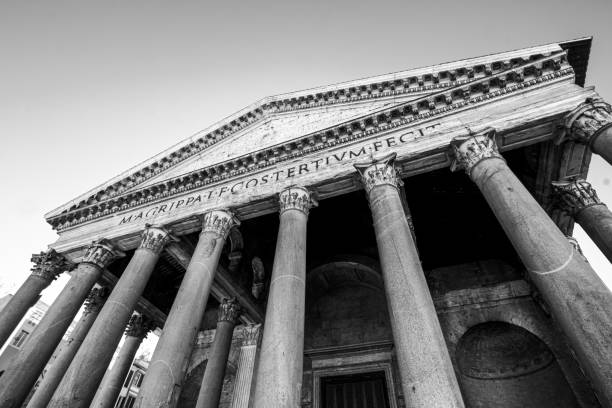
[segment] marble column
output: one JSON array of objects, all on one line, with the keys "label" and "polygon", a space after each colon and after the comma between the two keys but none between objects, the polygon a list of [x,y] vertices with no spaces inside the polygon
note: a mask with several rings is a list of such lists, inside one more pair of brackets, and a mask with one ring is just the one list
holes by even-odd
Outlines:
[{"label": "marble column", "polygon": [[130,319],[126,329],[124,341],[111,370],[106,376],[93,401],[89,408],[113,408],[119,395],[124,382],[139,348],[147,334],[154,328],[153,322],[148,318],[140,314],[134,313]]},{"label": "marble column", "polygon": [[45,366],[92,288],[102,275],[103,269],[107,266],[117,257],[122,255],[106,240],[94,242],[87,250],[85,255],[62,291],[46,313],[18,354],[13,359],[5,371],[0,382],[0,408],[16,408],[21,406]]},{"label": "marble column", "polygon": [[176,406],[193,346],[197,336],[220,256],[230,230],[238,222],[230,211],[212,211],[204,214],[202,231],[163,329],[135,403],[133,408],[144,408],[157,407],[172,408]]},{"label": "marble column", "polygon": [[121,275],[107,301],[75,356],[52,398],[48,406],[52,408],[85,408],[89,406],[103,377],[121,338],[122,334],[151,275],[161,252],[166,243],[173,239],[169,231],[161,227],[153,226],[147,226],[142,235],[140,245],[133,255],[128,265]]},{"label": "marble column", "polygon": [[534,284],[540,293],[554,319],[563,331],[583,370],[590,380],[602,404],[607,407],[612,407],[612,335],[612,294],[588,263],[575,249],[510,169],[497,150],[494,130],[486,129],[474,135],[455,138],[451,143],[455,156],[454,169],[463,168],[479,188],[509,238]]},{"label": "marble column", "polygon": [[42,290],[49,286],[62,272],[73,269],[72,265],[66,261],[64,257],[58,254],[53,250],[32,255],[31,261],[34,265],[30,275],[0,312],[0,347],[5,343],[21,320],[38,299]]},{"label": "marble column", "polygon": [[279,196],[280,208],[280,224],[268,298],[259,365],[257,371],[253,408],[292,408],[300,406],[303,366],[305,306],[306,244],[308,211],[315,203],[309,191],[300,187],[291,187],[282,191]]},{"label": "marble column", "polygon": [[231,346],[234,328],[240,313],[240,307],[235,299],[224,299],[219,307],[218,320],[212,346],[207,363],[197,401],[196,408],[217,408],[220,400],[227,361]]},{"label": "marble column", "polygon": [[82,316],[67,340],[65,345],[61,348],[39,384],[34,394],[28,403],[27,408],[45,408],[47,405],[81,344],[98,315],[110,292],[109,288],[103,287],[92,289],[85,302],[85,307]]},{"label": "marble column", "polygon": [[372,214],[395,348],[403,392],[407,408],[439,408],[464,407],[458,384],[432,299],[428,288],[399,193],[400,180],[394,167],[395,153],[385,157],[355,166],[361,175]]},{"label": "marble column", "polygon": [[257,346],[260,333],[261,324],[251,324],[244,327],[242,331],[243,335],[243,339],[238,361],[237,370],[232,397],[231,408],[248,408],[250,399],[253,380],[253,375],[257,351]]},{"label": "marble column", "polygon": [[589,182],[583,179],[572,179],[552,183],[559,207],[575,219],[604,254],[612,263],[612,213],[605,204],[600,201],[594,189]]},{"label": "marble column", "polygon": [[588,98],[585,102],[581,104],[568,114],[565,119],[563,132],[560,140],[563,141],[566,137],[577,142],[588,145],[592,151],[605,159],[608,163],[612,164],[612,107],[600,98]]}]

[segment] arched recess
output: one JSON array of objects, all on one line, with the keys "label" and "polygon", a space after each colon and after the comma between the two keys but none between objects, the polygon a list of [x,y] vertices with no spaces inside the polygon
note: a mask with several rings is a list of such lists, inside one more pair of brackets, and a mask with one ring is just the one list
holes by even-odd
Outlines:
[{"label": "arched recess", "polygon": [[461,387],[466,405],[470,408],[578,408],[579,405],[554,355],[545,343],[533,334],[519,326],[499,321],[492,321],[475,325],[467,330],[457,344],[456,359]]},{"label": "arched recess", "polygon": [[305,350],[341,347],[392,341],[387,305],[384,293],[382,278],[375,262],[366,258],[351,258],[327,263],[311,270],[307,277],[305,344]]}]

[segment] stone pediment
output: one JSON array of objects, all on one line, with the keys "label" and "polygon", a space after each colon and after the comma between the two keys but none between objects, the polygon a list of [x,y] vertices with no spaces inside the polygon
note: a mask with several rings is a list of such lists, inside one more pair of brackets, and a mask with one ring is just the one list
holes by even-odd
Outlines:
[{"label": "stone pediment", "polygon": [[[422,138],[428,134],[466,128],[472,121],[476,127],[481,121],[465,112],[476,106],[493,105],[513,97],[518,107],[525,93],[533,94],[532,103],[537,104],[545,95],[537,96],[546,86],[560,98],[568,98],[567,105],[584,99],[585,90],[575,86],[575,72],[568,61],[568,53],[560,44],[552,44],[355,81],[267,98],[241,111],[48,214],[47,219],[59,233],[69,239],[79,236],[85,225],[104,219],[116,218],[118,224],[130,224],[136,217],[147,218],[135,209],[167,201],[174,197],[184,205],[191,199],[190,205],[198,204],[203,199],[185,195],[228,181],[268,172],[270,183],[274,177],[273,169],[312,155],[311,166],[331,166],[328,159],[318,162],[315,156],[322,151],[337,151],[336,158],[363,160],[367,154],[378,153],[377,145],[359,148],[358,141],[377,138],[408,128],[415,129],[402,135],[402,141],[413,140],[421,148],[399,156],[401,161],[409,156],[418,157],[428,150],[441,149],[432,138]],[[230,196],[247,185],[250,180],[244,179],[240,188],[237,183],[219,188]],[[552,117],[568,109],[562,103],[542,113]],[[237,202],[233,199],[210,202],[211,206],[234,206]],[[297,166],[284,170],[291,176],[311,171]],[[481,114],[493,116],[499,109],[481,107]],[[507,120],[517,108],[510,106],[504,120],[504,126],[514,123]],[[461,113],[463,117],[447,121],[443,126],[441,120]],[[253,199],[261,198],[266,192],[254,189]],[[341,147],[358,146],[352,150],[338,151]],[[332,179],[339,174],[328,174]],[[157,216],[148,221],[159,221]]]}]

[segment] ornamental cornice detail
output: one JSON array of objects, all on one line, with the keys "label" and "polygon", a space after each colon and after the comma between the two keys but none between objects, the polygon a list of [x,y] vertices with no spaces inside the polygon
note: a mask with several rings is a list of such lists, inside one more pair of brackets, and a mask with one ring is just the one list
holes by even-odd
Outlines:
[{"label": "ornamental cornice detail", "polygon": [[232,227],[240,225],[240,222],[231,211],[223,210],[214,210],[205,213],[203,217],[203,222],[202,233],[206,233],[211,232],[219,235],[223,239],[227,239],[227,238]]},{"label": "ornamental cornice detail", "polygon": [[81,261],[81,263],[88,263],[93,264],[103,269],[105,268],[116,259],[125,256],[125,254],[114,247],[114,246],[109,240],[101,239],[102,240],[95,241],[87,248],[84,256]]},{"label": "ornamental cornice detail", "polygon": [[574,75],[574,71],[568,63],[565,52],[560,52],[523,64],[510,65],[508,69],[478,77],[465,83],[442,89],[438,92],[384,109],[301,137],[296,140],[289,141],[195,171],[139,190],[131,191],[124,195],[102,196],[88,203],[83,203],[47,220],[56,230],[61,231],[104,216],[133,208],[222,181],[226,179],[262,169],[286,161],[325,149],[344,144],[417,122],[449,114],[472,105],[488,102],[543,83]]},{"label": "ornamental cornice detail", "polygon": [[281,214],[288,210],[297,210],[302,212],[307,215],[312,207],[316,207],[318,203],[313,197],[311,192],[305,188],[297,186],[293,186],[283,190],[279,194],[279,205]]},{"label": "ornamental cornice detail", "polygon": [[367,194],[369,195],[374,188],[377,187],[387,185],[391,186],[397,189],[403,184],[395,168],[396,153],[392,153],[383,157],[369,161],[370,162],[355,164],[354,166],[358,171]]},{"label": "ornamental cornice detail", "polygon": [[567,138],[591,146],[596,138],[606,129],[612,126],[612,107],[601,98],[587,98],[586,101],[577,106],[573,111],[566,115],[561,134],[558,143],[562,142]]},{"label": "ornamental cornice detail", "polygon": [[484,160],[494,158],[504,160],[499,152],[495,139],[495,130],[491,128],[487,128],[477,133],[472,135],[455,137],[451,142],[451,147],[454,157],[451,167],[451,171],[455,171],[463,169],[469,176],[474,166]]},{"label": "ornamental cornice detail", "polygon": [[31,261],[34,265],[31,269],[31,275],[38,277],[49,283],[56,279],[59,275],[65,271],[69,271],[75,268],[75,265],[65,259],[62,255],[58,254],[55,250],[51,249],[51,250],[37,254],[32,254]]},{"label": "ornamental cornice detail", "polygon": [[106,287],[99,287],[91,290],[87,297],[85,301],[84,315],[98,311],[99,311],[104,304],[110,293],[110,289]]},{"label": "ornamental cornice detail", "polygon": [[241,308],[239,304],[235,298],[228,299],[224,298],[219,306],[218,313],[218,322],[226,321],[235,324],[241,312]]},{"label": "ornamental cornice detail", "polygon": [[135,337],[141,339],[145,339],[149,332],[155,329],[155,325],[153,320],[141,314],[134,313],[130,318],[125,331],[125,335],[129,337]]},{"label": "ornamental cornice detail", "polygon": [[555,204],[563,211],[572,216],[576,216],[578,213],[586,208],[597,205],[605,205],[599,199],[595,190],[590,183],[583,179],[577,178],[552,182],[552,185],[555,197]]},{"label": "ornamental cornice detail", "polygon": [[156,254],[160,254],[166,244],[172,241],[178,241],[178,239],[172,235],[168,229],[158,226],[151,225],[147,224],[141,236],[140,249],[146,249],[151,251]]},{"label": "ornamental cornice detail", "polygon": [[242,347],[250,346],[254,346],[258,343],[261,331],[261,324],[249,324],[243,327],[242,332],[243,338]]}]

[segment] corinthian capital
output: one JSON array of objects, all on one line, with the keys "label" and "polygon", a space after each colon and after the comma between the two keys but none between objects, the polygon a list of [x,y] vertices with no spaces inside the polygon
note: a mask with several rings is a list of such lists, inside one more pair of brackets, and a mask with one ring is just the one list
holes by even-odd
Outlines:
[{"label": "corinthian capital", "polygon": [[596,192],[590,183],[583,179],[576,178],[563,181],[552,182],[553,190],[557,200],[557,205],[564,211],[573,216],[574,216],[585,208],[596,205],[604,205],[599,199]]},{"label": "corinthian capital", "polygon": [[100,310],[103,305],[108,297],[110,293],[110,289],[106,287],[99,287],[91,290],[85,301],[84,315],[90,313]]},{"label": "corinthian capital", "polygon": [[562,142],[566,137],[584,144],[591,145],[601,132],[612,125],[612,107],[600,98],[587,98],[587,100],[578,106],[565,117],[562,134],[558,142]]},{"label": "corinthian capital", "polygon": [[219,307],[218,314],[218,322],[225,321],[235,323],[240,314],[241,310],[239,303],[237,302],[235,298],[230,299],[223,299]]},{"label": "corinthian capital", "polygon": [[85,255],[81,261],[81,262],[94,264],[101,268],[105,268],[116,259],[125,255],[124,253],[116,249],[112,243],[106,239],[102,239],[92,243],[87,249]]},{"label": "corinthian capital", "polygon": [[139,248],[146,249],[150,250],[155,253],[158,254],[162,251],[164,247],[168,242],[177,240],[171,233],[170,231],[162,227],[149,225],[147,223],[146,227],[141,236],[141,242]]},{"label": "corinthian capital", "polygon": [[451,147],[455,156],[451,166],[451,171],[456,171],[462,169],[470,176],[474,166],[484,160],[492,158],[498,158],[503,159],[498,150],[495,138],[495,130],[492,128],[487,128],[475,134],[455,137],[451,142]]},{"label": "corinthian capital", "polygon": [[401,180],[398,176],[395,167],[396,152],[390,154],[378,159],[374,159],[368,162],[360,163],[354,165],[360,175],[367,194],[371,192],[373,188],[384,185],[389,185],[395,188],[399,188],[402,184]]},{"label": "corinthian capital", "polygon": [[139,338],[144,339],[150,331],[154,329],[154,322],[149,318],[143,315],[136,313],[134,313],[130,318],[125,331],[126,336]]},{"label": "corinthian capital", "polygon": [[232,227],[240,225],[240,221],[236,218],[232,212],[225,210],[215,210],[204,213],[202,233],[207,232],[212,232],[217,234],[224,239],[227,239],[229,233]]},{"label": "corinthian capital", "polygon": [[51,249],[51,250],[37,254],[33,254],[30,261],[35,264],[31,269],[33,275],[41,278],[49,283],[56,279],[62,272],[72,270],[75,266],[62,256],[58,254],[55,250]]},{"label": "corinthian capital", "polygon": [[242,346],[250,346],[257,345],[261,331],[261,324],[248,324],[242,329],[243,339]]},{"label": "corinthian capital", "polygon": [[312,193],[308,190],[302,187],[293,186],[285,189],[279,193],[279,197],[280,213],[292,209],[301,211],[307,215],[312,207],[318,206],[316,200],[312,197]]}]

